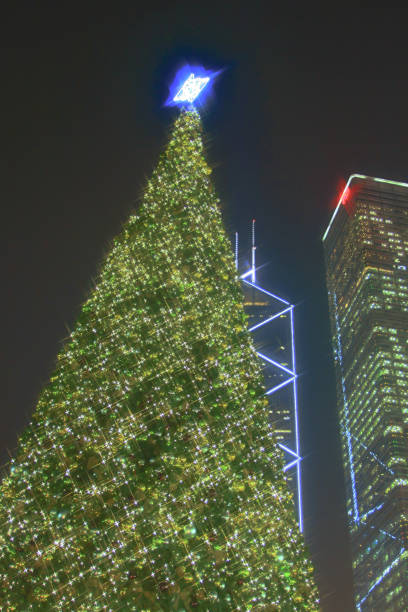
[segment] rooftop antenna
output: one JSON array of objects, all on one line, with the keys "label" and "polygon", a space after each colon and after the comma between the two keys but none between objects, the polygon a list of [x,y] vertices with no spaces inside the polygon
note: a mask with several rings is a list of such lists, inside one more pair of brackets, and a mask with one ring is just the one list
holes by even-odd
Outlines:
[{"label": "rooftop antenna", "polygon": [[256,249],[255,242],[255,219],[253,219],[252,222],[252,239],[251,260],[251,279],[252,283],[256,283],[256,272],[255,253]]}]

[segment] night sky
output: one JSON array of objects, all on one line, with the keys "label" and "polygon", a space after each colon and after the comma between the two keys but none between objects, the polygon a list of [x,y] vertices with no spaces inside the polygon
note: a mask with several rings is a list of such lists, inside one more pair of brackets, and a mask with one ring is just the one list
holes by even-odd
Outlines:
[{"label": "night sky", "polygon": [[166,139],[176,111],[163,107],[173,73],[184,62],[199,63],[210,69],[224,69],[203,112],[209,157],[228,232],[240,231],[242,248],[248,245],[251,218],[257,218],[258,262],[265,264],[264,279],[270,289],[295,303],[300,381],[306,538],[312,555],[325,612],[353,611],[342,474],[321,238],[336,199],[350,172],[406,181],[408,171],[407,82],[408,48],[405,16],[397,12],[402,3],[389,3],[378,13],[369,2],[365,9],[354,5],[258,2],[151,2],[143,8],[134,3],[11,2],[1,16],[0,163],[2,283],[1,417],[0,450],[3,463],[30,416],[40,390],[47,381],[60,348],[75,320],[111,241],[138,202]]}]

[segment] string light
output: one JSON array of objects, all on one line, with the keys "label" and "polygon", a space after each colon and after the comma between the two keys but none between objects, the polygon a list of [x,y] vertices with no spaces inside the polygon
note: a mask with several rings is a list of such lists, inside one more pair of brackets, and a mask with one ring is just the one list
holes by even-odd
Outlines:
[{"label": "string light", "polygon": [[170,142],[148,184],[139,210],[125,225],[102,266],[96,286],[83,308],[75,328],[59,355],[56,369],[41,395],[30,424],[21,437],[18,451],[2,484],[0,500],[0,576],[1,608],[5,610],[166,610],[179,611],[318,610],[312,567],[296,524],[293,505],[282,470],[283,460],[270,427],[260,364],[249,335],[231,247],[224,229],[203,151],[200,117],[195,110],[183,111],[176,120]]}]

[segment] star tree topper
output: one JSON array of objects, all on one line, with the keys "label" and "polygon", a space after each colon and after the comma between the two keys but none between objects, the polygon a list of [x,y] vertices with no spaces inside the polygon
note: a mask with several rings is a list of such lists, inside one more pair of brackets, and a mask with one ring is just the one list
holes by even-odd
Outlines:
[{"label": "star tree topper", "polygon": [[[193,66],[185,65],[177,72],[170,87],[169,96],[165,104],[167,106],[193,106],[193,103],[197,102],[199,97],[201,105],[205,99],[211,91],[211,84],[214,79],[221,71],[213,72],[208,71],[200,66]],[[205,89],[205,95],[202,94]]]},{"label": "star tree topper", "polygon": [[182,102],[186,102],[193,103],[194,101],[200,94],[208,83],[211,77],[196,77],[194,73],[191,73],[187,79],[182,85],[173,99],[173,101],[177,103]]}]

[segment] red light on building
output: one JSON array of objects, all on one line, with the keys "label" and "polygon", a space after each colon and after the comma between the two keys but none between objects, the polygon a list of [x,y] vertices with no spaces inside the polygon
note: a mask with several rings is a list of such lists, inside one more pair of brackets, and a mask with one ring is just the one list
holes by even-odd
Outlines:
[{"label": "red light on building", "polygon": [[335,188],[333,197],[330,200],[330,209],[336,209],[339,204],[340,203],[341,203],[344,192],[347,186],[347,184],[344,178],[340,178],[337,182],[336,188]]},{"label": "red light on building", "polygon": [[346,186],[343,191],[341,196],[339,202],[345,206],[349,199],[351,194],[350,195],[350,190],[349,186]]}]

